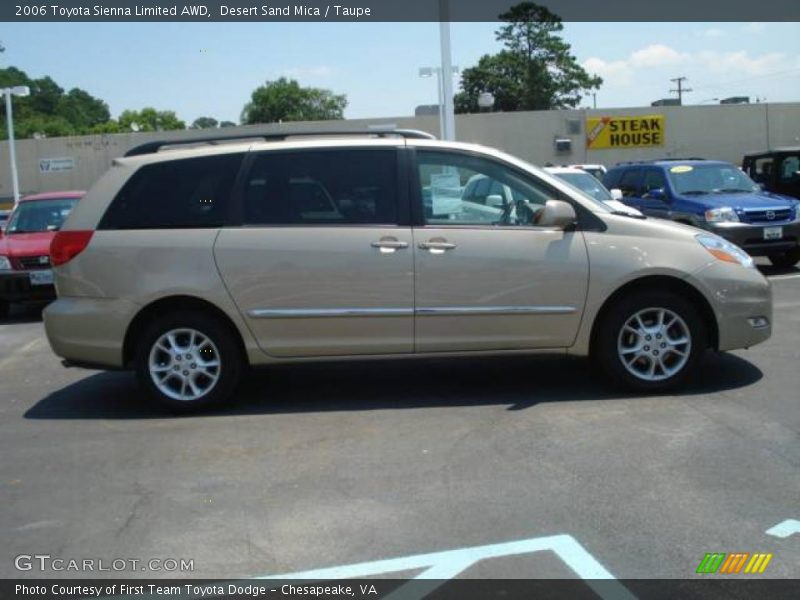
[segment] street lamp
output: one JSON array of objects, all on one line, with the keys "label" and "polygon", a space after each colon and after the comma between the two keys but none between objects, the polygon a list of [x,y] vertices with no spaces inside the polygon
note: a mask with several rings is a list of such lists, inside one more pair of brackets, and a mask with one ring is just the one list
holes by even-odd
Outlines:
[{"label": "street lamp", "polygon": [[19,185],[16,161],[12,107],[12,95],[24,97],[30,95],[30,88],[26,86],[16,86],[11,88],[0,88],[0,90],[5,96],[8,138],[10,161],[14,201],[15,207],[19,200]]},{"label": "street lamp", "polygon": [[[447,133],[445,121],[443,96],[444,97],[442,70],[440,67],[420,67],[418,73],[420,78],[430,78],[436,75],[437,81],[438,108],[440,123],[440,139],[447,139]],[[452,76],[458,75],[459,71],[459,66],[452,66]]]}]

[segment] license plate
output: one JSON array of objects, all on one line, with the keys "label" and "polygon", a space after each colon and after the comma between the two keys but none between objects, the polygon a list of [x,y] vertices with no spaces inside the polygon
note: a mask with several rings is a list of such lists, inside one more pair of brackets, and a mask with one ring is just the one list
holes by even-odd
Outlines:
[{"label": "license plate", "polygon": [[781,239],[783,236],[782,227],[778,226],[779,227],[765,227],[763,231],[763,238],[766,240],[770,240]]},{"label": "license plate", "polygon": [[31,285],[53,285],[54,283],[53,270],[38,270],[36,271],[32,271],[29,273],[29,277]]}]

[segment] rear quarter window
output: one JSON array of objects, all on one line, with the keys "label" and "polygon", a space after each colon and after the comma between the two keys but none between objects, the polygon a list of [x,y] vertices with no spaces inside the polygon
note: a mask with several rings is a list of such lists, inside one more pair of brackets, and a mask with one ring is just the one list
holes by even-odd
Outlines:
[{"label": "rear quarter window", "polygon": [[99,224],[99,229],[204,228],[221,226],[226,223],[231,192],[244,155],[240,153],[167,161],[144,165],[135,172],[114,199]]}]

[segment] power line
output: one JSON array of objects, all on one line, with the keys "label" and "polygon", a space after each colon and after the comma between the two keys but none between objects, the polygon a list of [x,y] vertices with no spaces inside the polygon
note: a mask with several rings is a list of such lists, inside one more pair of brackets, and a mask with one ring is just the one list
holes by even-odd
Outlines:
[{"label": "power line", "polygon": [[730,86],[755,80],[768,78],[796,72],[800,72],[800,68],[795,68],[786,70],[776,71],[771,73],[740,79],[701,85],[696,87],[697,90]]},{"label": "power line", "polygon": [[684,88],[682,85],[684,81],[688,80],[688,78],[684,76],[680,76],[669,80],[677,83],[677,89],[671,89],[669,93],[677,93],[678,97],[678,103],[682,106],[682,97],[684,93],[690,92],[693,90],[690,88]]}]

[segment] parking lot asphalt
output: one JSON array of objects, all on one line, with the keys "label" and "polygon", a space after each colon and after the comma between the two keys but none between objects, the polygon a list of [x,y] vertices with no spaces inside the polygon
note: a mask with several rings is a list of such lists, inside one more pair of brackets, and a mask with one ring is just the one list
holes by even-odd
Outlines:
[{"label": "parking lot asphalt", "polygon": [[[144,404],[132,374],[65,369],[49,349],[37,311],[16,314],[0,324],[0,485],[0,577],[92,577],[98,573],[16,571],[13,558],[20,554],[46,554],[67,559],[194,559],[193,573],[121,572],[118,576],[247,578],[563,534],[570,536],[616,578],[691,578],[706,552],[768,552],[774,555],[763,577],[800,578],[800,533],[777,538],[765,531],[788,519],[800,519],[800,271],[763,268],[775,284],[774,338],[750,350],[708,355],[698,380],[677,395],[628,396],[608,387],[586,360],[550,357],[399,361],[279,366],[256,372],[245,381],[237,405],[205,416],[175,417]],[[575,574],[558,555],[544,552],[479,562],[468,571],[468,577],[571,577]]]}]

